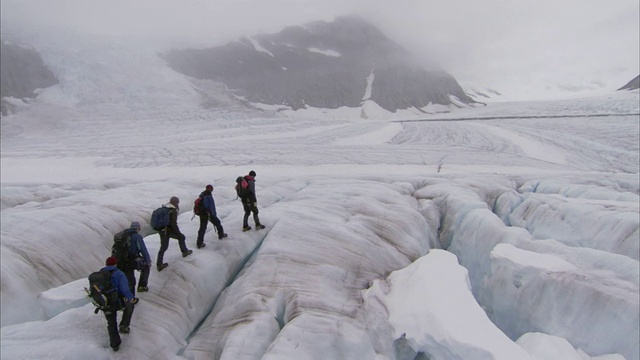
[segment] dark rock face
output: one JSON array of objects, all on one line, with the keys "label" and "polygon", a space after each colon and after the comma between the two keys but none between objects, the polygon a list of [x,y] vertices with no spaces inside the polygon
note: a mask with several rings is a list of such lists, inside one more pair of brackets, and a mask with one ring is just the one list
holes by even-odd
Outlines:
[{"label": "dark rock face", "polygon": [[[22,99],[34,97],[35,95],[34,91],[39,88],[45,88],[57,84],[58,81],[53,74],[44,64],[38,53],[34,50],[26,49],[16,45],[8,44],[2,41],[0,45],[0,96],[3,98],[8,96]],[[2,115],[6,115],[10,107],[8,103],[3,100],[1,108]]]},{"label": "dark rock face", "polygon": [[450,104],[449,95],[453,95],[465,102],[474,102],[464,92],[452,76],[440,70],[426,70],[424,66],[411,60],[410,53],[389,39],[376,28],[356,17],[342,17],[330,23],[317,22],[301,27],[289,27],[276,34],[260,35],[242,39],[222,46],[200,50],[190,49],[172,51],[163,55],[170,66],[177,71],[197,79],[209,79],[224,83],[229,90],[251,102],[289,106],[295,110],[308,106],[334,109],[342,106],[359,107],[367,89],[367,79],[372,72],[374,77],[370,98],[386,110],[393,111],[413,106],[422,107],[430,103]]},{"label": "dark rock face", "polygon": [[640,75],[638,76],[619,89],[618,90],[618,91],[623,90],[635,90],[640,88]]}]

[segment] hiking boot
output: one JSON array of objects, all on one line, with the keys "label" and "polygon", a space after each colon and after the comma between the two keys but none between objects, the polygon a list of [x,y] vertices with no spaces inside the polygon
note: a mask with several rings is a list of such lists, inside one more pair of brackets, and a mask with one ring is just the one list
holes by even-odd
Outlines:
[{"label": "hiking boot", "polygon": [[116,346],[112,347],[112,350],[115,352],[119,350],[119,346]]},{"label": "hiking boot", "polygon": [[256,230],[264,229],[266,227],[263,225],[260,224],[256,225]]},{"label": "hiking boot", "polygon": [[166,268],[167,266],[168,268],[168,264],[166,263],[162,263],[164,264],[158,264],[157,267],[157,271],[159,272]]},{"label": "hiking boot", "polygon": [[146,286],[139,286],[137,289],[138,292],[148,292],[149,290],[150,289]]},{"label": "hiking boot", "polygon": [[119,329],[119,333],[124,334],[129,334],[130,332],[130,327],[128,326],[120,326]]},{"label": "hiking boot", "polygon": [[184,252],[182,252],[182,257],[186,257],[190,255],[190,253],[191,255],[193,251],[192,250],[188,250]]},{"label": "hiking boot", "polygon": [[204,243],[200,244],[198,244],[197,247],[199,249],[203,248],[207,245]]},{"label": "hiking boot", "polygon": [[251,230],[251,227],[249,226],[243,226],[242,231],[245,232]]},{"label": "hiking boot", "polygon": [[224,233],[220,235],[219,238],[220,239],[226,238],[228,235],[225,233]]}]

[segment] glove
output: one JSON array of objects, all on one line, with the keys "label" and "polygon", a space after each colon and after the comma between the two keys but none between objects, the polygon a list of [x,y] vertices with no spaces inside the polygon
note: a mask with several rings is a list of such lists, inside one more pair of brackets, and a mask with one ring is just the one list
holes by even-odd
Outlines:
[{"label": "glove", "polygon": [[133,298],[129,300],[125,300],[125,306],[128,308],[132,307],[136,304],[138,303],[139,299],[137,297],[133,297]]}]

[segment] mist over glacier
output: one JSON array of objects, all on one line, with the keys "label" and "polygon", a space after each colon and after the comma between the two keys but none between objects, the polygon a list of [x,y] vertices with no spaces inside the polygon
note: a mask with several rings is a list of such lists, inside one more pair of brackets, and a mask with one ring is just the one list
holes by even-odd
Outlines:
[{"label": "mist over glacier", "polygon": [[[14,100],[19,111],[1,119],[1,329],[0,354],[3,359],[456,359],[639,359],[639,350],[639,93],[634,91],[567,100],[507,102],[444,113],[396,116],[381,112],[379,118],[364,120],[351,110],[272,113],[233,108],[203,109],[203,89],[211,85],[195,82],[169,69],[150,48],[112,41],[112,37],[54,31],[46,37],[31,40],[61,83],[39,92],[38,98],[28,103]],[[87,274],[100,268],[110,252],[113,235],[134,220],[143,223],[143,235],[154,261],[159,247],[158,235],[148,227],[151,212],[174,195],[181,198],[180,226],[195,253],[183,259],[173,240],[164,258],[170,266],[161,272],[151,271],[149,292],[140,294],[129,335],[124,335],[120,352],[110,351],[104,318],[95,314],[84,293]],[[213,184],[218,213],[229,237],[219,242],[210,225],[205,238],[207,248],[194,249],[198,223],[192,219],[191,204],[206,184]],[[241,232],[242,209],[233,189],[235,177],[257,171],[258,204],[266,230]]]}]

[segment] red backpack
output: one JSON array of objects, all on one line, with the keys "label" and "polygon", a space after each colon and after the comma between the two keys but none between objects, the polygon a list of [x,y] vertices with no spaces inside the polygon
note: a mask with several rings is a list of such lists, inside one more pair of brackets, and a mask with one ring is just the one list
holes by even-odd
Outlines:
[{"label": "red backpack", "polygon": [[244,177],[240,176],[236,179],[236,187],[235,185],[236,192],[238,197],[243,200],[249,198],[250,194],[248,183]]},{"label": "red backpack", "polygon": [[195,215],[199,215],[203,213],[204,208],[204,204],[202,200],[202,196],[199,196],[194,202],[193,212]]}]

